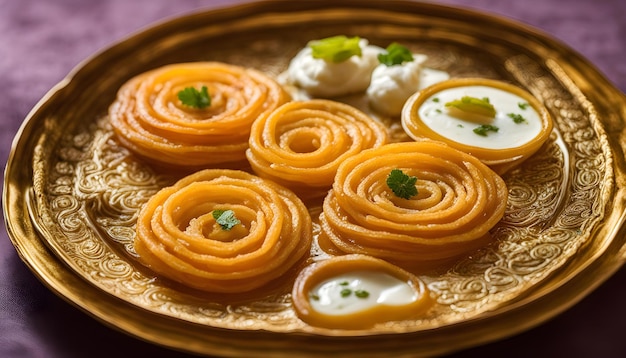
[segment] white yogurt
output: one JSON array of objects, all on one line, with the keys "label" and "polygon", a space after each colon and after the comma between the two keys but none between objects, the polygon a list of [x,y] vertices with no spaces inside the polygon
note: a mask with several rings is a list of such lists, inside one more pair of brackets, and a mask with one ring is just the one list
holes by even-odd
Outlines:
[{"label": "white yogurt", "polygon": [[369,85],[372,72],[378,64],[378,54],[385,50],[380,47],[369,45],[367,40],[361,38],[360,43],[362,56],[353,56],[342,62],[336,63],[313,57],[311,46],[304,47],[291,61],[287,70],[287,82],[304,90],[312,96],[328,98],[346,95],[365,91]]},{"label": "white yogurt", "polygon": [[419,90],[431,85],[449,78],[447,72],[429,69],[424,67],[423,64],[428,57],[422,54],[413,54],[414,61],[407,62],[390,66],[383,64],[379,64],[374,70],[372,74],[371,81],[366,93],[370,104],[375,110],[383,114],[394,116],[400,115],[405,102],[412,95]]},{"label": "white yogurt", "polygon": [[[418,110],[418,114],[424,124],[437,133],[449,139],[462,144],[490,149],[505,149],[518,147],[531,141],[541,132],[543,125],[539,113],[522,97],[507,91],[487,86],[464,86],[442,90],[424,101]],[[464,119],[451,115],[444,104],[461,98],[464,96],[483,98],[487,97],[496,110],[495,118],[481,122]],[[474,133],[474,129],[483,124],[487,124],[496,127],[498,131],[487,131],[485,136]],[[510,115],[519,115],[524,120],[518,123]]]},{"label": "white yogurt", "polygon": [[400,306],[409,304],[418,300],[418,294],[411,285],[387,273],[375,271],[356,271],[334,277],[319,284],[311,291],[309,297],[312,307],[318,312],[329,315],[344,315],[364,311],[378,305]]}]

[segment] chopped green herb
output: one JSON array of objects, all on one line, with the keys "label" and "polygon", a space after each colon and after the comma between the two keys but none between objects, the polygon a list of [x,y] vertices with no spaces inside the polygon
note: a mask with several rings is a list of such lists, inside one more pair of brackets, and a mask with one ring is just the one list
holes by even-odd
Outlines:
[{"label": "chopped green herb", "polygon": [[529,103],[524,102],[520,102],[519,104],[518,102],[518,107],[523,110],[527,109],[530,106]]},{"label": "chopped green herb", "polygon": [[488,117],[492,118],[495,117],[496,113],[495,107],[490,103],[488,98],[484,98],[480,99],[475,97],[468,96],[464,96],[460,99],[448,102],[444,105],[447,107],[457,109],[461,111],[479,115]]},{"label": "chopped green herb", "polygon": [[310,296],[312,300],[317,301],[319,301],[320,298],[319,295],[315,294],[311,294]]},{"label": "chopped green herb", "polygon": [[313,58],[322,59],[336,63],[342,62],[353,56],[362,56],[362,51],[359,43],[361,39],[357,36],[348,38],[347,36],[340,35],[317,40],[310,41],[308,45],[312,50],[312,54]]},{"label": "chopped green herb", "polygon": [[495,126],[487,124],[485,124],[473,129],[473,132],[479,135],[483,136],[487,136],[489,131],[496,132],[498,132],[499,128]]},{"label": "chopped green herb", "polygon": [[347,288],[340,291],[341,298],[342,297],[347,297],[351,295],[352,291],[352,290]]},{"label": "chopped green herb", "polygon": [[437,103],[441,100],[437,97],[436,97],[431,100],[436,103]]},{"label": "chopped green herb", "polygon": [[349,282],[347,281],[343,281],[338,285],[342,286],[346,286],[349,285]]},{"label": "chopped green herb", "polygon": [[527,121],[522,115],[513,113],[508,113],[507,116],[512,119],[515,123],[519,124],[523,123],[527,123]]},{"label": "chopped green herb", "polygon": [[436,111],[434,112],[438,113],[442,113],[441,109],[438,108],[434,110]]},{"label": "chopped green herb", "polygon": [[417,195],[418,191],[416,185],[417,178],[414,176],[410,176],[406,174],[400,169],[393,169],[387,177],[386,182],[388,186],[393,192],[397,196],[405,199],[409,199],[413,196]]},{"label": "chopped green herb", "polygon": [[365,298],[369,297],[369,292],[364,290],[356,290],[355,293],[356,297],[361,298]]},{"label": "chopped green herb", "polygon": [[202,86],[200,91],[193,87],[187,87],[182,90],[178,92],[177,96],[182,103],[187,106],[202,109],[211,105],[211,98],[209,95],[208,90],[206,86]]},{"label": "chopped green herb", "polygon": [[237,219],[233,210],[215,210],[212,212],[212,216],[221,227],[222,229],[227,231],[232,229],[236,225],[240,224],[240,220]]},{"label": "chopped green herb", "polygon": [[461,128],[465,128],[464,127],[462,124],[458,124],[457,127]]},{"label": "chopped green herb", "polygon": [[378,58],[379,62],[387,66],[399,65],[405,62],[413,62],[413,56],[410,50],[404,46],[400,44],[394,42],[389,45],[386,49],[386,53],[379,53]]}]

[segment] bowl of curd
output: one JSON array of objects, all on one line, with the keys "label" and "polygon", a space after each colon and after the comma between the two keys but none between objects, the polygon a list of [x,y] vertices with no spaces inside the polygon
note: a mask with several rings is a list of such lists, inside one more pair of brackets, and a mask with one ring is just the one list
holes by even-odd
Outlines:
[{"label": "bowl of curd", "polygon": [[437,83],[417,92],[408,99],[403,108],[401,118],[403,129],[413,140],[434,140],[444,142],[453,147],[476,157],[501,175],[515,167],[535,153],[550,136],[553,126],[552,117],[546,108],[531,94],[518,86],[497,80],[477,78],[458,78]]}]

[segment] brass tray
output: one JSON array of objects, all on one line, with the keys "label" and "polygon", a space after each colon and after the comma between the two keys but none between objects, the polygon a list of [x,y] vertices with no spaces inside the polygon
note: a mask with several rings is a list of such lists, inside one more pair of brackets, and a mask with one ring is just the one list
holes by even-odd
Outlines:
[{"label": "brass tray", "polygon": [[[435,4],[403,1],[266,1],[188,15],[163,22],[134,35],[87,60],[47,94],[29,114],[16,137],[6,169],[3,202],[9,235],[22,259],[49,289],[103,322],[129,334],[160,345],[197,354],[229,356],[321,356],[329,354],[349,356],[415,356],[441,354],[492,341],[531,328],[573,305],[617,270],[626,259],[624,213],[626,98],[585,60],[564,45],[528,27],[498,17]],[[230,302],[221,297],[195,293],[160,280],[136,262],[132,244],[137,209],[158,189],[177,177],[160,173],[138,160],[115,142],[105,116],[119,86],[133,75],[168,63],[213,60],[256,68],[278,77],[294,54],[310,40],[340,34],[357,35],[383,47],[395,40],[429,56],[427,67],[448,71],[454,77],[474,76],[506,80],[524,87],[545,104],[555,119],[555,129],[547,144],[521,167],[504,176],[511,193],[505,218],[493,229],[494,242],[444,272],[423,276],[438,303],[423,319],[394,322],[359,331],[328,330],[308,326],[298,319],[290,305],[290,281],[279,283],[272,294],[252,300]],[[382,119],[395,126],[394,119]]]}]

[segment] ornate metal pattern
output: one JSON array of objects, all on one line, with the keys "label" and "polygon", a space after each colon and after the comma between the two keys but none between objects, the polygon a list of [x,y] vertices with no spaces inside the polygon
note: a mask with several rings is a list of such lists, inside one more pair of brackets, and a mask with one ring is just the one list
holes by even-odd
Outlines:
[{"label": "ornate metal pattern", "polygon": [[[333,7],[330,1],[292,3],[290,10],[274,11],[273,4],[261,5],[252,13],[248,7],[220,14],[204,13],[167,23],[131,39],[93,59],[39,108],[23,131],[23,139],[13,155],[32,164],[32,173],[25,174],[14,166],[9,168],[9,181],[18,176],[28,181],[8,190],[27,206],[32,223],[10,218],[12,231],[18,227],[43,241],[70,272],[61,271],[76,292],[79,286],[93,295],[102,294],[109,308],[122,301],[122,309],[141,322],[158,322],[157,328],[170,322],[161,317],[176,318],[176,336],[182,339],[180,347],[202,353],[232,353],[245,336],[231,338],[222,352],[218,342],[226,336],[212,328],[226,328],[244,334],[255,332],[287,334],[311,353],[325,350],[321,346],[299,340],[299,333],[311,334],[320,339],[342,336],[386,337],[382,333],[396,333],[399,339],[372,340],[380,348],[413,349],[433,334],[431,328],[454,327],[469,320],[485,318],[490,313],[503,311],[535,293],[534,288],[548,286],[547,292],[556,291],[573,264],[598,254],[612,243],[613,235],[595,235],[600,231],[606,234],[605,221],[620,224],[616,195],[622,173],[616,169],[612,145],[622,142],[606,133],[605,124],[610,120],[605,103],[582,88],[571,67],[563,66],[563,57],[570,53],[556,45],[550,48],[514,25],[480,15],[425,4],[396,2],[390,10],[374,2],[352,8]],[[107,122],[106,109],[120,85],[132,75],[168,63],[201,60],[214,60],[254,67],[278,77],[292,57],[308,40],[338,33],[359,35],[382,46],[397,40],[430,57],[426,66],[449,71],[453,77],[488,77],[513,82],[527,89],[546,105],[555,119],[555,129],[550,139],[539,152],[505,177],[510,195],[505,217],[493,230],[493,242],[445,271],[420,274],[434,294],[436,305],[423,319],[386,323],[366,332],[332,332],[305,325],[294,315],[290,302],[291,277],[279,282],[266,297],[227,297],[195,292],[158,278],[138,263],[132,246],[137,211],[155,191],[177,179],[176,174],[158,173],[118,145]],[[114,324],[139,334],[127,319],[101,313],[102,306],[94,300],[84,304]],[[392,118],[380,118],[394,130],[396,140],[407,140]],[[205,329],[217,338],[204,341],[190,333]],[[314,244],[312,260],[325,260],[325,254]],[[496,37],[488,27],[496,22],[502,30]],[[277,344],[272,347],[283,352],[299,350]],[[58,265],[52,262],[39,268],[45,273]],[[442,352],[448,349],[431,344],[429,352]],[[402,332],[413,336],[412,344],[402,339]],[[341,351],[348,341],[332,342]],[[150,332],[147,339],[158,339],[163,334]],[[198,343],[197,348],[184,348],[186,342]],[[622,104],[622,95],[607,99]],[[312,216],[316,217],[320,207],[311,206]],[[249,344],[260,347],[265,344],[250,339]],[[56,283],[53,273],[43,277]],[[19,206],[12,204],[13,213],[19,213]],[[358,98],[346,99],[362,106]]]}]

